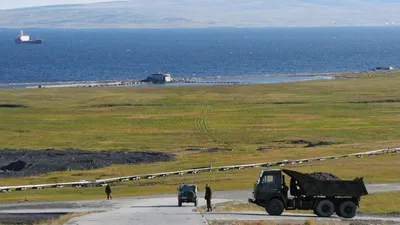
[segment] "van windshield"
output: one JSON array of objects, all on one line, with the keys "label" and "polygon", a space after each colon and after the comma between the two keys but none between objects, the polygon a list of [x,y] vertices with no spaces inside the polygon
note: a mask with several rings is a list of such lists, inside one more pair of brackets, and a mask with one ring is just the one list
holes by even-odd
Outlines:
[{"label": "van windshield", "polygon": [[181,185],[179,189],[179,191],[183,192],[186,191],[194,191],[192,192],[196,191],[196,186],[194,185]]}]

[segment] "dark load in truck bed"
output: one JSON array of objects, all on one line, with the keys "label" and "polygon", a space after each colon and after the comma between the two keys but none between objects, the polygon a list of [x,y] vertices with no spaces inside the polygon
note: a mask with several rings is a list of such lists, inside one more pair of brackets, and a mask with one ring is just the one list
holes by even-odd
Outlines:
[{"label": "dark load in truck bed", "polygon": [[305,196],[319,196],[334,197],[343,196],[360,197],[368,194],[362,178],[357,178],[353,180],[319,180],[309,175],[294,171],[290,170],[283,169],[282,171],[288,175],[292,178],[290,184],[291,195],[296,196],[304,195]]}]

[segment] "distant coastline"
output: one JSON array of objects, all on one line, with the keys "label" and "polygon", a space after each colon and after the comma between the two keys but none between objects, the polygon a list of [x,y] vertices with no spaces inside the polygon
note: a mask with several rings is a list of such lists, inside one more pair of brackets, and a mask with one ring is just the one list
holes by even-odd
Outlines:
[{"label": "distant coastline", "polygon": [[[150,82],[145,82],[138,80],[109,80],[87,81],[50,82],[19,83],[0,84],[0,88],[45,88],[68,87],[100,87],[123,86],[156,86],[170,85],[174,86],[199,85],[221,85],[244,84],[258,84],[269,83],[292,82],[308,80],[336,79],[339,78],[351,78],[357,75],[378,73],[376,71],[362,71],[358,72],[326,73],[313,73],[291,74],[277,74],[265,75],[219,76],[212,76],[200,78],[193,77],[181,78],[173,78],[173,81],[163,84],[154,84]],[[398,70],[393,70],[389,72],[400,71]],[[293,79],[295,78],[305,78],[303,79]]]},{"label": "distant coastline", "polygon": [[[5,88],[45,88],[68,87],[100,87],[123,86],[162,86],[169,85],[173,86],[200,85],[218,85],[247,84],[260,84],[269,83],[292,82],[311,80],[336,79],[343,78],[353,78],[360,75],[364,75],[382,73],[392,73],[399,72],[400,69],[393,69],[389,70],[373,70],[353,72],[333,72],[311,73],[283,74],[252,75],[224,76],[208,76],[200,78],[198,77],[173,77],[173,81],[162,84],[156,84],[139,80],[130,79],[124,80],[108,80],[86,81],[47,82],[18,83],[0,84],[0,89]],[[269,82],[267,81],[272,78],[279,78],[284,80],[273,80]],[[311,78],[309,79],[291,79],[293,78]]]}]

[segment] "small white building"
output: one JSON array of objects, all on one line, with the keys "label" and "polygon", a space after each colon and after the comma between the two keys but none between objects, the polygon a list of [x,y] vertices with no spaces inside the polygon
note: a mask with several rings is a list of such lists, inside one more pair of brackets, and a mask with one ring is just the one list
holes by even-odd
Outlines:
[{"label": "small white building", "polygon": [[152,82],[171,82],[172,80],[171,75],[168,73],[154,73],[156,74],[152,74],[146,79]]}]

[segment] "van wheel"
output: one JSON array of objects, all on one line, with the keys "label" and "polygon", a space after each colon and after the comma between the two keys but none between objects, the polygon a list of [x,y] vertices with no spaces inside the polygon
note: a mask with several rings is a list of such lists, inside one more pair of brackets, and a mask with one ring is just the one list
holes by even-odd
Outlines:
[{"label": "van wheel", "polygon": [[334,212],[334,206],[332,202],[328,200],[321,200],[317,205],[315,209],[316,214],[320,217],[330,217]]},{"label": "van wheel", "polygon": [[284,209],[284,205],[282,201],[278,199],[272,199],[267,203],[266,210],[269,215],[281,215],[283,213]]},{"label": "van wheel", "polygon": [[351,201],[344,201],[340,206],[340,213],[343,218],[353,218],[356,214],[356,205]]}]

